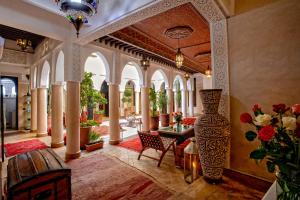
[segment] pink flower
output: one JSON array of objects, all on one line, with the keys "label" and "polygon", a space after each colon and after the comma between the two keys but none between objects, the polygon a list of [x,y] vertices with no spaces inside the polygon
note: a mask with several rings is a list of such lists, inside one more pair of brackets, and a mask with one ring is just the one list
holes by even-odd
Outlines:
[{"label": "pink flower", "polygon": [[261,129],[260,130],[258,133],[259,138],[263,141],[268,141],[274,137],[275,133],[274,129],[271,125],[267,125],[269,126],[266,126]]},{"label": "pink flower", "polygon": [[251,123],[252,121],[252,116],[248,113],[244,113],[240,115],[240,121],[243,123]]},{"label": "pink flower", "polygon": [[296,115],[300,115],[300,104],[296,104],[292,106],[292,112]]},{"label": "pink flower", "polygon": [[257,104],[255,104],[252,109],[255,114],[257,111],[261,111],[261,107]]}]

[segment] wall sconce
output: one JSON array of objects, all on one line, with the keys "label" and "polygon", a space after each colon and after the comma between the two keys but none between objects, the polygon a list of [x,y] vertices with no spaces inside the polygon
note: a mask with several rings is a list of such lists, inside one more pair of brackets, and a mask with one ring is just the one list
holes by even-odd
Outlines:
[{"label": "wall sconce", "polygon": [[190,184],[198,178],[199,178],[199,172],[201,171],[199,155],[197,146],[195,138],[194,137],[190,139],[191,141],[184,150],[184,178],[186,182]]},{"label": "wall sconce", "polygon": [[205,74],[207,78],[211,78],[212,76],[212,71],[208,65],[208,67],[206,71],[205,69]]}]

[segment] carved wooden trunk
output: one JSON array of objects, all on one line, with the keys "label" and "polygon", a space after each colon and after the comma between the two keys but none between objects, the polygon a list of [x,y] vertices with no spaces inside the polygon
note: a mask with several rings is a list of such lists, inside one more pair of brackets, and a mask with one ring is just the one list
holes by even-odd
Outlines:
[{"label": "carved wooden trunk", "polygon": [[71,169],[67,167],[60,157],[57,156],[52,149],[48,148],[49,149],[38,150],[18,155],[14,157],[9,159],[7,169],[7,186],[8,200],[64,200],[71,199]]}]

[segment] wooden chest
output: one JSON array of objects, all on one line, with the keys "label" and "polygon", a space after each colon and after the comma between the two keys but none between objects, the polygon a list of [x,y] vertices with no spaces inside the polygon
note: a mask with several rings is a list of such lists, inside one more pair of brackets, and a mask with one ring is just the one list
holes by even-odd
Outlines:
[{"label": "wooden chest", "polygon": [[8,163],[7,172],[7,186],[8,200],[64,200],[71,199],[71,169],[67,167],[63,161],[52,149],[48,148],[49,149],[38,150],[18,155],[14,157],[9,159]]}]

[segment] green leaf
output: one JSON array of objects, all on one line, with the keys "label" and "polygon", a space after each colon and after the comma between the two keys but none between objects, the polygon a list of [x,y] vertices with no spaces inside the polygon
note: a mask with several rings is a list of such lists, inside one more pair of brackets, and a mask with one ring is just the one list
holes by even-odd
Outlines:
[{"label": "green leaf", "polygon": [[257,149],[259,150],[255,150],[250,153],[250,158],[255,159],[263,159],[266,155],[266,150],[264,149]]},{"label": "green leaf", "polygon": [[257,133],[256,133],[253,131],[247,131],[245,134],[245,136],[248,141],[252,141],[257,137]]},{"label": "green leaf", "polygon": [[275,170],[275,164],[273,162],[269,161],[267,161],[266,165],[267,163],[267,168],[270,173],[273,173]]}]

